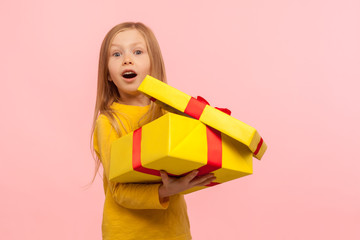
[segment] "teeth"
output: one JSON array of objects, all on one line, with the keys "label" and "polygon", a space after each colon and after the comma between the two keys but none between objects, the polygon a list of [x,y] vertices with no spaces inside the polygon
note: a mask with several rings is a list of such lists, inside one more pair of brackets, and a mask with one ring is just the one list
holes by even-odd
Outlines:
[{"label": "teeth", "polygon": [[130,71],[126,72],[122,75],[134,74],[134,72]]}]

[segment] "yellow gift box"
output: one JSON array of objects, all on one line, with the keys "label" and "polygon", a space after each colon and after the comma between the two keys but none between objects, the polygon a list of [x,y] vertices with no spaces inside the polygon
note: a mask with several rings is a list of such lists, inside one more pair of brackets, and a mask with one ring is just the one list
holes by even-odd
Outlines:
[{"label": "yellow gift box", "polygon": [[[195,169],[199,169],[199,176],[211,172],[215,174],[217,180],[207,186],[212,186],[251,174],[252,172],[252,159],[253,153],[243,144],[236,140],[209,127],[195,119],[171,113],[168,113],[163,116],[124,136],[112,142],[109,178],[110,181],[124,183],[150,183],[161,182],[159,170],[165,170],[169,175],[176,176],[181,176]],[[196,191],[207,187],[206,185],[201,187],[195,187],[184,192],[184,194]]]},{"label": "yellow gift box", "polygon": [[264,154],[267,148],[267,146],[259,134],[256,129],[240,121],[217,109],[208,105],[208,103],[202,99],[196,99],[162,82],[148,75],[143,81],[139,87],[138,90],[151,97],[152,100],[163,105],[167,105],[201,121],[205,124],[212,127],[229,136],[239,141],[248,147],[253,153],[256,158],[260,160]]}]

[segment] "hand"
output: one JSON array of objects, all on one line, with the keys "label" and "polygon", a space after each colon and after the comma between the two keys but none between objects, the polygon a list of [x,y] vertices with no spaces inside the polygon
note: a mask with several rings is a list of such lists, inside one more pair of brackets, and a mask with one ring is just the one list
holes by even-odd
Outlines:
[{"label": "hand", "polygon": [[203,186],[208,184],[215,180],[216,178],[213,173],[211,173],[201,176],[197,176],[199,170],[195,170],[184,176],[180,178],[170,177],[168,176],[166,172],[161,170],[160,172],[162,180],[162,184],[159,189],[159,196],[162,201],[165,198],[179,193],[191,188],[195,186]]}]

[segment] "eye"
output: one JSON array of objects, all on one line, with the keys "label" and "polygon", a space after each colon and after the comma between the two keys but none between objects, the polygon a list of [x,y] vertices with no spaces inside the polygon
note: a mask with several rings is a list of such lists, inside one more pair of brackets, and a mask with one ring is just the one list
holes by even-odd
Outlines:
[{"label": "eye", "polygon": [[133,53],[136,55],[139,55],[143,53],[141,50],[137,50]]},{"label": "eye", "polygon": [[116,52],[112,54],[112,56],[119,57],[121,54],[118,52]]}]

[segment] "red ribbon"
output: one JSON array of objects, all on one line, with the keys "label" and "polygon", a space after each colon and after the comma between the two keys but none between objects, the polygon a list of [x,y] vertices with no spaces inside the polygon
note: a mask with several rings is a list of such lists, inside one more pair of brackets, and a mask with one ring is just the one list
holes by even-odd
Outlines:
[{"label": "red ribbon", "polygon": [[[192,97],[191,98],[184,112],[185,113],[199,120],[206,106],[206,105],[210,105],[205,99],[200,96],[198,96],[197,99],[196,99]],[[257,155],[263,143],[263,139],[261,138],[254,153],[254,155]],[[217,109],[229,115],[231,115],[231,111],[229,109],[225,108],[221,108],[215,107]]]},{"label": "red ribbon", "polygon": [[260,150],[261,147],[263,143],[263,139],[261,138],[254,153],[254,155],[257,155]]},{"label": "red ribbon", "polygon": [[133,168],[134,170],[148,174],[159,176],[161,176],[159,170],[156,170],[143,167],[141,163],[141,136],[142,128],[139,128],[133,132],[133,141],[132,162]]},{"label": "red ribbon", "polygon": [[[209,173],[221,168],[222,166],[222,143],[221,136],[221,132],[208,126],[206,126],[207,142],[208,146],[208,150],[207,154],[208,158],[207,164],[199,168],[198,177]],[[159,170],[151,169],[143,167],[141,163],[141,127],[133,132],[133,158],[132,160],[133,170],[148,174],[157,176],[161,176]],[[185,113],[197,119],[199,119],[206,105],[210,105],[205,99],[200,96],[196,99],[192,97],[191,98],[184,112]],[[229,115],[231,114],[231,110],[224,108],[215,108],[224,112]],[[180,175],[175,175],[168,172],[168,175],[177,177],[186,175],[187,173]],[[214,186],[220,183],[213,182],[205,186]],[[157,100],[155,98],[151,98],[151,101],[155,102]]]}]

